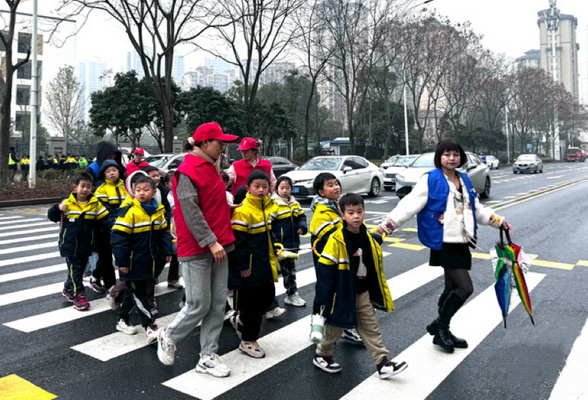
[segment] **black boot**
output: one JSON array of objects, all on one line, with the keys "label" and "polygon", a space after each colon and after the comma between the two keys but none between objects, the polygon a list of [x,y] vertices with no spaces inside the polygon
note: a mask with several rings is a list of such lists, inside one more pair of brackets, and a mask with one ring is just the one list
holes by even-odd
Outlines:
[{"label": "black boot", "polygon": [[[464,349],[468,347],[468,344],[466,340],[455,336],[453,334],[448,328],[450,338],[455,348],[460,348]],[[451,291],[447,289],[445,289],[440,296],[438,302],[438,313],[441,314],[442,307],[445,302]],[[434,337],[433,339],[433,343],[438,344]]]},{"label": "black boot", "polygon": [[459,296],[452,292],[450,292],[447,297],[440,311],[439,316],[437,319],[427,326],[427,331],[435,337],[434,342],[443,348],[447,353],[453,353],[454,349],[454,345],[449,334],[449,326],[451,319],[458,309],[462,306],[464,302]]}]

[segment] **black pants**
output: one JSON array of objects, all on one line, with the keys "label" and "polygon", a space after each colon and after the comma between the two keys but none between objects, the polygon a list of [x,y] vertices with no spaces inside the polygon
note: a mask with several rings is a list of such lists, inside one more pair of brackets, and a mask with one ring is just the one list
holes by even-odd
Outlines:
[{"label": "black pants", "polygon": [[75,296],[81,294],[85,294],[85,289],[83,283],[83,273],[85,269],[86,265],[88,261],[88,257],[66,257],[66,263],[68,270],[68,276],[66,281],[64,285],[67,291],[71,293]]},{"label": "black pants", "polygon": [[112,249],[110,245],[110,235],[108,231],[104,231],[99,234],[97,239],[98,257],[98,262],[96,268],[92,274],[95,279],[102,279],[105,289],[108,289],[115,285],[116,281],[116,277],[112,259]]},{"label": "black pants", "polygon": [[126,288],[124,298],[118,313],[119,318],[129,322],[130,318],[130,314],[135,306],[138,313],[141,319],[141,324],[144,328],[151,324],[154,320],[151,314],[151,305],[149,299],[152,293],[154,286],[154,280],[142,280],[140,281],[126,281]]},{"label": "black pants", "polygon": [[178,260],[177,255],[172,255],[172,259],[170,263],[167,280],[168,284],[169,283],[177,282],[179,279],[179,264]]},{"label": "black pants", "polygon": [[263,316],[272,302],[275,296],[275,286],[273,282],[259,286],[244,286],[235,290],[234,295],[235,306],[239,313],[239,317],[242,324],[239,330],[241,331],[243,341],[256,341],[259,337],[260,328]]}]

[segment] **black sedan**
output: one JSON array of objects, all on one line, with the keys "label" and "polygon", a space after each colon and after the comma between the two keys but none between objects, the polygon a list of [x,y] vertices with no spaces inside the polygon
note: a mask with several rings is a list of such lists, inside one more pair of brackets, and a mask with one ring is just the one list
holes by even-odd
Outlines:
[{"label": "black sedan", "polygon": [[285,173],[294,170],[298,166],[284,157],[272,156],[265,158],[271,162],[273,171],[276,177],[276,178]]}]

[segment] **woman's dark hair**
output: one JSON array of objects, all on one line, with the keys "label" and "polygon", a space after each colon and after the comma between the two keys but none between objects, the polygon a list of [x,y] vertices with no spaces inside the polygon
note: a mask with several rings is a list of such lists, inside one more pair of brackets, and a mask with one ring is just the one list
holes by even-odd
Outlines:
[{"label": "woman's dark hair", "polygon": [[286,176],[281,176],[277,179],[276,184],[276,191],[280,184],[285,181],[290,185],[290,188],[294,187],[293,186],[293,184],[292,179]]},{"label": "woman's dark hair", "polygon": [[222,176],[223,181],[225,184],[229,182],[229,176],[226,172],[222,172],[221,176]]},{"label": "woman's dark hair", "polygon": [[134,184],[147,183],[149,183],[152,189],[156,190],[156,185],[154,180],[151,178],[150,177],[139,174],[140,175],[139,177]]},{"label": "woman's dark hair", "polygon": [[254,180],[261,179],[266,180],[270,185],[270,179],[268,175],[268,174],[263,171],[259,170],[253,170],[249,175],[247,180],[247,184],[249,187]]},{"label": "woman's dark hair", "polygon": [[238,205],[236,204],[241,204],[245,198],[247,193],[247,190],[246,185],[241,185],[237,190],[235,193],[233,200],[233,204]]},{"label": "woman's dark hair", "polygon": [[186,152],[191,152],[193,150],[194,146],[188,141],[187,140],[184,144],[183,149]]},{"label": "woman's dark hair", "polygon": [[457,166],[459,167],[463,166],[467,161],[467,156],[461,145],[454,141],[449,139],[441,140],[437,145],[434,158],[434,164],[436,168],[441,168],[441,161],[440,161],[442,154],[448,151],[455,151],[459,152],[460,156],[460,164]]},{"label": "woman's dark hair", "polygon": [[333,179],[337,180],[337,181],[341,187],[342,190],[342,186],[341,183],[336,177],[336,176],[331,173],[327,172],[323,172],[323,173],[318,174],[315,178],[313,182],[313,187],[316,194],[320,196],[319,191],[324,189],[324,185],[325,181]]}]

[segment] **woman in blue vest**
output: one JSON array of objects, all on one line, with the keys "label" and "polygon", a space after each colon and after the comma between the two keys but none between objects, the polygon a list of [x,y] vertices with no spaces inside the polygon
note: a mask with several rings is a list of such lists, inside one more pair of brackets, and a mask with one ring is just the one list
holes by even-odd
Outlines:
[{"label": "woman in blue vest", "polygon": [[438,143],[434,157],[435,169],[423,175],[410,193],[387,216],[378,229],[379,233],[385,232],[389,233],[398,228],[415,215],[417,215],[418,233],[419,240],[430,249],[430,266],[443,266],[445,286],[438,302],[438,317],[427,327],[427,331],[434,336],[433,343],[440,346],[448,353],[453,353],[454,348],[467,348],[468,344],[465,340],[454,336],[449,329],[451,319],[473,292],[473,285],[469,272],[471,268],[471,255],[469,247],[475,247],[477,223],[497,227],[512,228],[502,216],[496,215],[493,210],[480,204],[476,191],[466,173],[460,172],[456,170],[467,162],[467,157],[462,147],[452,140],[444,140]]}]

